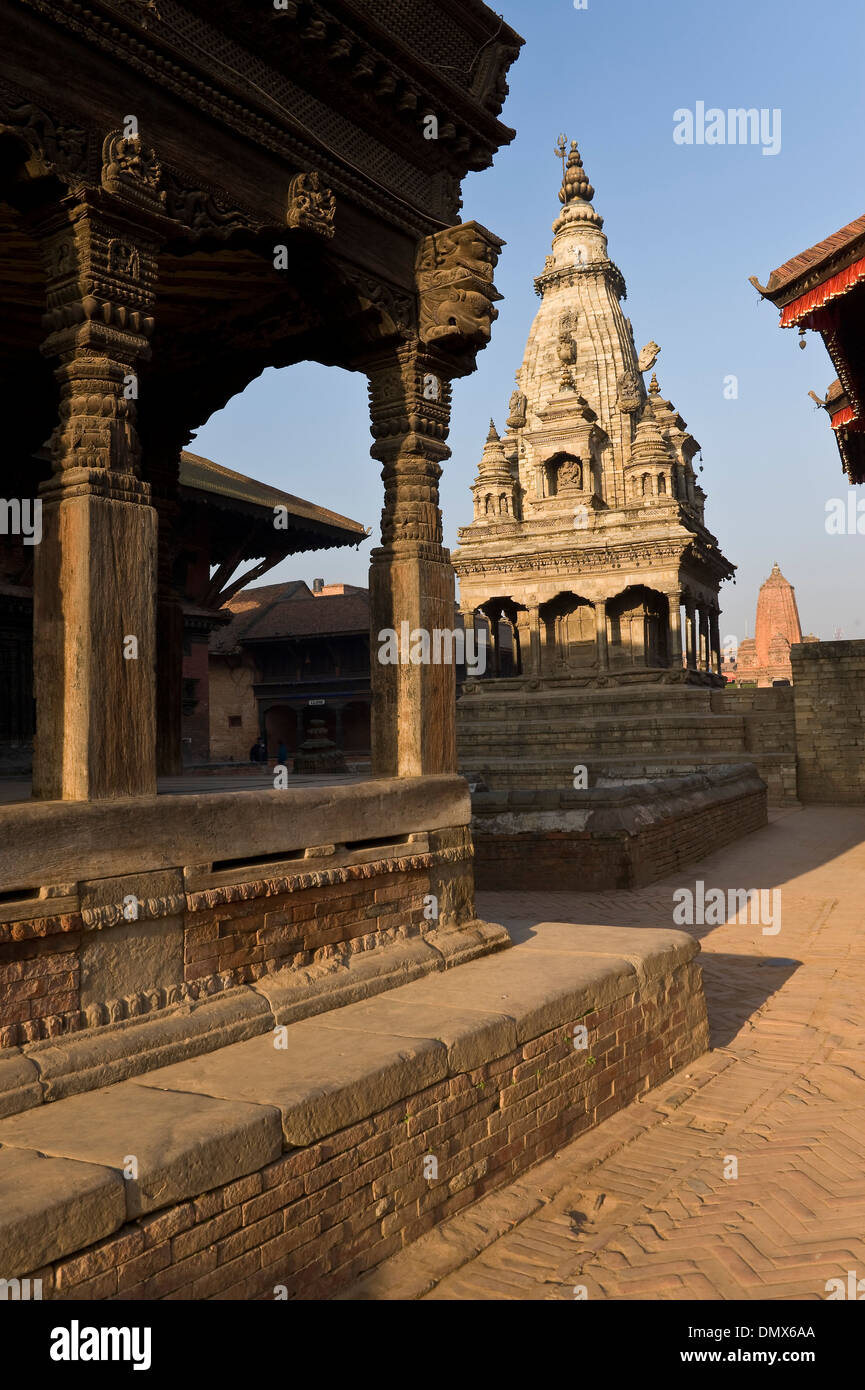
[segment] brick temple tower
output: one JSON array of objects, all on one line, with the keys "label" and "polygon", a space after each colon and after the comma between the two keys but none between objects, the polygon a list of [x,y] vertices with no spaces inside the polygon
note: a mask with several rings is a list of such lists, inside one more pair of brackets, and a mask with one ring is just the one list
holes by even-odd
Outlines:
[{"label": "brick temple tower", "polygon": [[[460,547],[453,555],[465,621],[489,628],[493,642],[488,672],[494,678],[509,672],[546,683],[575,680],[580,684],[634,684],[647,679],[703,685],[722,685],[718,620],[720,584],[735,572],[704,523],[704,497],[692,465],[700,446],[653,376],[647,390],[642,375],[653,367],[660,349],[651,342],[638,354],[621,302],[627,292],[622,274],[609,257],[602,218],[592,205],[594,194],[575,142],[559,139],[563,176],[551,253],[534,285],[541,302],[529,336],[501,438],[492,424],[474,486],[474,521],[459,532]],[[515,655],[506,667],[500,655],[506,648]]]},{"label": "brick temple tower", "polygon": [[745,638],[738,648],[735,660],[725,663],[723,669],[731,683],[769,687],[776,684],[792,684],[791,646],[795,644],[818,641],[814,635],[802,635],[794,588],[782,574],[777,562],[759,591],[754,638]]}]

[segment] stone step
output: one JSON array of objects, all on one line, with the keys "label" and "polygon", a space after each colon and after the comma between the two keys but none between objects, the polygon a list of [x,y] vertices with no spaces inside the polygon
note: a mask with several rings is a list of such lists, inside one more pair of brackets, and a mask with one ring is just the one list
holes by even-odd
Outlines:
[{"label": "stone step", "polygon": [[[75,1096],[0,1121],[0,1266],[5,1278],[40,1277],[50,1298],[174,1297],[274,1297],[275,1284],[306,1298],[327,1295],[427,1229],[418,1211],[440,1221],[472,1197],[475,1184],[502,1186],[559,1144],[623,1106],[706,1050],[708,1030],[695,940],[683,931],[542,923],[528,940],[497,955],[399,988],[386,995],[290,1025],[283,1047],[269,1034],[89,1094]],[[578,1051],[573,1026],[585,1018],[587,1047]],[[428,1174],[425,1155],[434,1157],[441,1171]]]},{"label": "stone step", "polygon": [[584,756],[602,756],[628,750],[650,753],[661,751],[672,752],[681,747],[693,752],[714,751],[745,755],[748,751],[741,731],[725,729],[707,731],[682,727],[674,729],[658,728],[651,725],[632,730],[576,728],[531,731],[508,729],[494,735],[484,731],[471,736],[462,731],[457,743],[460,760],[497,756],[507,749],[509,758],[530,758],[544,755],[547,750],[571,750]]},{"label": "stone step", "polygon": [[478,693],[462,694],[457,705],[458,717],[467,716],[491,707],[508,708],[516,713],[534,715],[543,709],[545,717],[557,708],[566,711],[595,708],[611,715],[626,715],[636,712],[670,713],[673,709],[691,709],[696,713],[711,714],[713,701],[723,696],[723,692],[682,685],[654,684],[630,687],[564,687],[529,690],[524,685],[510,686],[507,682],[480,682]]}]

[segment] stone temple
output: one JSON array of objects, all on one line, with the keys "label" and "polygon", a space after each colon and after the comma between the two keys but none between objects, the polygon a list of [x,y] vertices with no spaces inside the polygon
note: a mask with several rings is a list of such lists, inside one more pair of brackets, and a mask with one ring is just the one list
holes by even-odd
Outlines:
[{"label": "stone temple", "polygon": [[[453,556],[464,623],[490,632],[485,678],[466,683],[458,707],[459,763],[475,784],[475,839],[481,883],[491,835],[498,849],[491,882],[540,864],[549,883],[557,834],[568,839],[568,885],[597,869],[579,856],[572,836],[589,834],[585,816],[597,814],[619,831],[635,817],[643,828],[663,803],[665,818],[694,820],[694,795],[705,811],[722,798],[758,802],[740,715],[724,714],[712,698],[723,688],[719,630],[719,587],[736,572],[704,522],[705,495],[693,468],[700,446],[653,376],[645,383],[661,349],[651,341],[638,354],[621,302],[626,296],[625,279],[608,254],[606,235],[576,143],[557,145],[564,166],[551,252],[534,284],[540,300],[501,436],[492,422],[473,488],[474,514]],[[532,847],[525,862],[518,853],[515,834]],[[607,863],[595,885],[619,878]],[[529,790],[541,797],[536,808],[525,800]]]},{"label": "stone temple", "polygon": [[660,351],[652,342],[637,355],[631,326],[620,306],[626,293],[623,275],[609,257],[602,219],[591,204],[594,193],[573,142],[559,193],[562,209],[554,224],[552,251],[534,285],[542,300],[529,336],[502,438],[492,423],[474,486],[474,521],[459,532],[460,548],[454,555],[466,623],[480,618],[492,629],[491,674],[497,675],[500,624],[513,629],[517,671],[548,691],[564,682],[580,688],[653,683],[720,685],[719,588],[735,572],[704,523],[705,494],[696,479],[693,462],[700,446],[653,376],[647,392],[643,378]]}]

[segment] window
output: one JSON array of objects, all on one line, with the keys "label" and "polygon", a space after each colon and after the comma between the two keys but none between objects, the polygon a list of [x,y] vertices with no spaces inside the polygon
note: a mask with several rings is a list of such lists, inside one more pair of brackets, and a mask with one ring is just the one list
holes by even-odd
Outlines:
[{"label": "window", "polygon": [[241,727],[242,720],[240,715],[228,715],[228,727],[233,728]]}]

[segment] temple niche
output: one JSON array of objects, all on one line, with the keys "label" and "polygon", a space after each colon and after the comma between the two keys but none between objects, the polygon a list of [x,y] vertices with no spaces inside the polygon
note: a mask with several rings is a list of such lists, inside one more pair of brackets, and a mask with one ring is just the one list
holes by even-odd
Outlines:
[{"label": "temple niche", "polygon": [[[516,612],[515,677],[542,685],[571,681],[600,687],[651,681],[713,688],[722,685],[719,622],[721,583],[735,573],[704,521],[705,494],[693,468],[699,445],[671,401],[664,398],[656,375],[645,381],[661,350],[653,340],[638,354],[630,322],[622,314],[625,280],[608,255],[603,219],[592,206],[594,194],[575,142],[558,143],[564,172],[551,252],[534,284],[541,301],[509,401],[504,434],[492,422],[473,486],[474,520],[459,531],[459,548],[454,554],[465,624],[479,626],[491,597],[507,595]],[[487,678],[502,679],[502,661],[487,662]]]}]

